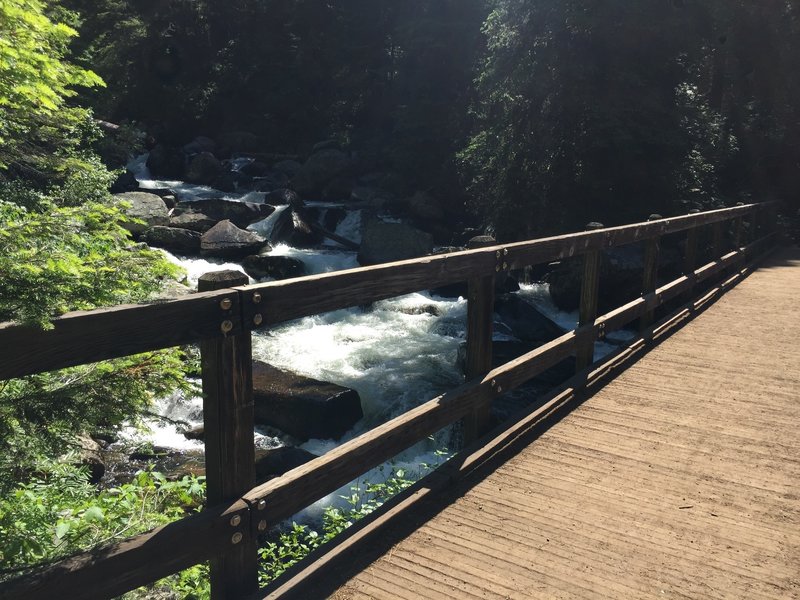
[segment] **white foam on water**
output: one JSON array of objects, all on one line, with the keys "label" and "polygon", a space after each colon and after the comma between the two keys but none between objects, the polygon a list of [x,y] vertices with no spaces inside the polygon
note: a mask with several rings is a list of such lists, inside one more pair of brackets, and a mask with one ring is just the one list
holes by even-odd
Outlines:
[{"label": "white foam on water", "polygon": [[289,208],[289,205],[279,205],[275,207],[275,211],[266,218],[250,225],[247,229],[257,232],[265,238],[269,239],[280,215]]},{"label": "white foam on water", "polygon": [[[196,289],[200,276],[209,272],[225,270],[236,270],[245,273],[240,264],[214,259],[179,257],[163,249],[158,249],[171,262],[182,267],[187,272],[187,283],[192,289]],[[253,279],[248,277],[250,283],[254,283]]]},{"label": "white foam on water", "polygon": [[359,267],[355,252],[326,249],[310,249],[296,248],[283,244],[277,244],[268,254],[274,256],[285,256],[300,260],[305,264],[308,275],[319,274]]}]

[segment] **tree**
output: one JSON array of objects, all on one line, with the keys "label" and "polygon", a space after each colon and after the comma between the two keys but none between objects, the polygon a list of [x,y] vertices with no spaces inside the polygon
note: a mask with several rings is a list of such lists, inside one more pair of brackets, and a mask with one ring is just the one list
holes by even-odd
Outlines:
[{"label": "tree", "polygon": [[78,33],[64,22],[55,22],[48,18],[45,3],[40,0],[1,0],[0,5],[0,177],[9,170],[22,172],[27,175],[34,175],[49,167],[57,165],[59,159],[69,152],[76,131],[88,115],[85,110],[67,105],[67,99],[75,95],[75,86],[102,86],[102,80],[91,71],[78,67],[66,59],[69,41]]},{"label": "tree", "polygon": [[651,3],[524,0],[498,0],[484,27],[489,46],[488,55],[477,80],[479,99],[474,109],[479,129],[461,155],[477,210],[494,223],[501,238],[523,237],[581,226],[591,219],[611,224],[645,217],[652,212],[671,213],[689,203],[709,202],[715,193],[712,154],[723,151],[718,119],[700,96],[692,72],[699,44],[691,18],[679,3]]}]

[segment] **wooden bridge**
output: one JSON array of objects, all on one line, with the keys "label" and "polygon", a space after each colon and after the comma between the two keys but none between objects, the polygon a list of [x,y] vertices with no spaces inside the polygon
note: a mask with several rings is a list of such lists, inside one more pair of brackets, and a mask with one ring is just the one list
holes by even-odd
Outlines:
[{"label": "wooden bridge", "polygon": [[[109,598],[204,560],[212,560],[212,594],[218,598],[546,598],[599,597],[800,598],[800,442],[794,428],[800,411],[800,308],[800,251],[782,248],[754,271],[775,246],[774,204],[745,206],[293,280],[207,291],[173,302],[65,315],[52,331],[36,331],[9,324],[0,326],[0,347],[13,350],[0,364],[1,379],[201,340],[209,507],[199,514],[113,546],[71,558],[0,586],[2,598]],[[266,484],[254,485],[250,331],[270,324],[465,280],[469,282],[467,383]],[[255,591],[256,545],[260,533],[432,433],[462,418],[473,443],[442,467],[291,570],[265,590]],[[495,273],[584,254],[585,270],[578,329],[490,372],[493,286]],[[598,264],[603,249],[634,243],[646,245],[642,296],[604,315],[597,316]],[[517,417],[485,434],[491,400],[573,354],[577,356],[577,375]],[[684,274],[666,284],[658,283],[659,241],[666,235],[686,235]],[[640,337],[600,362],[593,361],[594,341],[638,319]]]}]

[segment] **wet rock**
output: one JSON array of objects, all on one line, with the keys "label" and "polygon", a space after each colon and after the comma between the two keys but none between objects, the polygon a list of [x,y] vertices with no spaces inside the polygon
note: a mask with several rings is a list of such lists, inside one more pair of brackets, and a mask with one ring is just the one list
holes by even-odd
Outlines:
[{"label": "wet rock", "polygon": [[145,233],[144,238],[148,245],[169,250],[184,255],[195,254],[200,251],[201,239],[201,232],[176,227],[154,226]]},{"label": "wet rock", "polygon": [[250,178],[241,174],[229,171],[222,171],[209,185],[213,188],[223,192],[232,193],[236,191],[239,185],[248,185],[250,182]]},{"label": "wet rock", "polygon": [[[229,220],[238,227],[245,228],[254,223],[263,220],[272,214],[275,209],[273,205],[250,202],[244,202],[219,198],[211,198],[185,202],[179,202],[176,208],[183,214],[190,213],[201,214],[214,221]],[[174,223],[173,226],[181,226]]]},{"label": "wet rock", "polygon": [[413,218],[428,223],[440,221],[445,218],[445,214],[438,201],[429,194],[422,192],[418,192],[405,200],[408,212]]},{"label": "wet rock", "polygon": [[205,436],[204,425],[200,424],[188,429],[183,432],[184,437],[189,440],[204,440]]},{"label": "wet rock", "polygon": [[220,258],[237,259],[250,255],[255,254],[269,244],[264,238],[254,232],[241,229],[228,220],[222,220],[201,236],[201,254]]},{"label": "wet rock", "polygon": [[367,225],[364,230],[358,260],[361,265],[369,265],[408,259],[427,255],[431,253],[433,248],[433,239],[431,235],[408,225],[397,223],[385,223],[376,221]]},{"label": "wet rock", "polygon": [[302,441],[310,439],[339,439],[363,417],[359,394],[355,390],[309,378],[279,369],[261,362],[253,362],[253,380],[256,423],[277,428]]},{"label": "wet rock", "polygon": [[286,446],[272,449],[256,451],[256,478],[259,483],[282,475],[291,470],[317,458],[317,455],[297,447]]},{"label": "wet rock", "polygon": [[543,314],[533,305],[513,293],[497,297],[495,304],[495,311],[500,319],[510,328],[514,336],[523,341],[528,341],[544,343],[557,338],[563,334],[564,330]]},{"label": "wet rock", "polygon": [[125,214],[130,218],[143,221],[143,223],[128,221],[124,222],[122,226],[135,235],[141,234],[153,226],[166,226],[170,223],[166,205],[160,196],[144,192],[126,192],[113,195],[117,199],[125,202],[130,205],[125,210]]},{"label": "wet rock", "polygon": [[302,206],[303,204],[299,196],[295,191],[285,188],[281,188],[270,192],[265,197],[265,202],[272,205],[289,205],[293,207]]},{"label": "wet rock", "polygon": [[343,174],[351,168],[351,161],[347,154],[337,149],[326,149],[311,155],[292,180],[293,187],[300,194],[306,196],[320,193],[326,184],[338,176]]},{"label": "wet rock", "polygon": [[347,211],[342,208],[329,208],[324,214],[322,225],[325,229],[335,232],[338,226],[347,216]]},{"label": "wet rock", "polygon": [[150,152],[146,164],[152,175],[157,178],[180,180],[184,179],[185,167],[185,156],[181,150],[164,144],[157,144]]},{"label": "wet rock", "polygon": [[308,211],[300,212],[296,210],[284,210],[275,221],[270,237],[271,244],[285,243],[293,247],[298,247],[302,248],[314,246],[320,244],[323,240],[323,236],[317,231],[312,228],[306,216]]},{"label": "wet rock", "polygon": [[306,274],[306,269],[304,264],[301,260],[284,256],[253,255],[245,258],[242,262],[242,266],[247,274],[255,279],[262,279],[270,277],[277,280],[287,279],[302,276]]},{"label": "wet rock", "polygon": [[211,185],[221,175],[223,168],[221,163],[214,155],[209,152],[201,152],[191,159],[186,170],[186,181],[196,184],[207,185]]},{"label": "wet rock", "polygon": [[134,191],[138,190],[139,185],[133,172],[126,170],[119,175],[110,187],[110,192],[113,194]]}]

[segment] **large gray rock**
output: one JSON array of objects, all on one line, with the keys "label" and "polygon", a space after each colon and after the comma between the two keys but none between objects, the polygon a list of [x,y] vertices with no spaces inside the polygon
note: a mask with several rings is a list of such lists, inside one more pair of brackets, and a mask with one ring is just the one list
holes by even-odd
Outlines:
[{"label": "large gray rock", "polygon": [[255,411],[255,423],[277,428],[302,441],[310,439],[339,439],[363,417],[359,394],[355,390],[316,380],[278,369],[270,365],[256,361],[253,365],[253,380]]},{"label": "large gray rock", "polygon": [[431,235],[405,224],[395,223],[385,223],[376,221],[367,225],[364,230],[358,260],[361,265],[370,265],[413,258],[431,254],[433,247],[433,239]]},{"label": "large gray rock", "polygon": [[134,235],[142,234],[148,229],[154,226],[167,226],[169,223],[168,208],[160,196],[144,192],[126,192],[113,195],[117,199],[123,201],[129,205],[125,210],[125,214],[132,219],[136,219],[144,222],[124,221],[123,226]]},{"label": "large gray rock", "polygon": [[256,450],[256,479],[259,483],[282,475],[291,470],[317,458],[317,455],[297,447],[287,446],[283,447],[264,450]]},{"label": "large gray rock", "polygon": [[241,264],[247,274],[255,279],[263,279],[269,277],[279,280],[302,276],[306,274],[305,265],[301,260],[285,256],[253,255],[245,258]]},{"label": "large gray rock", "polygon": [[209,152],[200,152],[191,159],[186,170],[186,180],[191,183],[206,185],[210,185],[215,182],[222,173],[223,169],[221,162],[215,156]]},{"label": "large gray rock", "polygon": [[[191,201],[179,202],[176,209],[181,215],[188,213],[201,214],[214,221],[229,220],[238,227],[243,228],[269,217],[275,210],[273,205],[231,200],[220,198],[209,198]],[[174,226],[181,226],[175,223]],[[193,229],[195,227],[185,227]]]},{"label": "large gray rock", "polygon": [[154,177],[168,179],[178,180],[183,179],[185,171],[185,156],[180,149],[162,144],[157,144],[149,153],[146,165]]},{"label": "large gray rock", "polygon": [[173,213],[170,217],[170,227],[185,229],[201,233],[206,232],[219,222],[219,220],[206,215],[200,212],[184,212],[178,208]]},{"label": "large gray rock", "polygon": [[257,233],[241,229],[228,220],[223,220],[201,236],[201,255],[230,259],[237,259],[257,253],[268,245],[267,241]]},{"label": "large gray rock", "polygon": [[515,294],[507,294],[497,298],[495,304],[495,311],[499,317],[511,330],[513,335],[523,341],[545,343],[557,338],[563,334],[564,330],[551,320],[538,311],[538,309]]},{"label": "large gray rock", "polygon": [[296,191],[302,195],[308,195],[321,193],[326,184],[338,176],[344,174],[351,168],[352,162],[348,155],[338,149],[326,149],[311,155],[292,180],[292,184]]},{"label": "large gray rock", "polygon": [[199,253],[201,244],[201,233],[187,229],[183,229],[174,227],[156,226],[148,230],[144,236],[144,240],[151,246],[166,249],[179,254],[188,255]]}]

